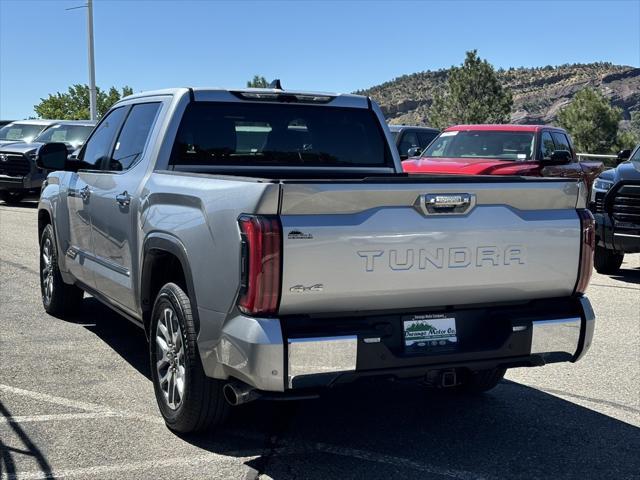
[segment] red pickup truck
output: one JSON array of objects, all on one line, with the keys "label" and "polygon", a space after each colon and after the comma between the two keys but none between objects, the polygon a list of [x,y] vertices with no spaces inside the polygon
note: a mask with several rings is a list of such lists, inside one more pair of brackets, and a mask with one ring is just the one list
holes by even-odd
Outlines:
[{"label": "red pickup truck", "polygon": [[410,158],[402,163],[404,172],[417,173],[475,175],[514,175],[544,177],[566,177],[584,179],[590,189],[594,180],[604,169],[602,162],[590,161],[578,161],[569,136],[563,129],[540,125],[460,125],[447,128],[427,147],[420,157]]}]

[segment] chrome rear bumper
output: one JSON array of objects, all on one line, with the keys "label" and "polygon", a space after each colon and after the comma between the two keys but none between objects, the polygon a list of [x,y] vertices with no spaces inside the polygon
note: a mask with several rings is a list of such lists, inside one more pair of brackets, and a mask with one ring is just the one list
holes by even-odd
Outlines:
[{"label": "chrome rear bumper", "polygon": [[[366,348],[367,342],[356,335],[328,336],[317,336],[301,338],[286,338],[282,332],[280,320],[276,318],[260,319],[238,316],[226,324],[213,352],[204,352],[201,344],[201,356],[207,375],[223,379],[235,377],[260,390],[273,391],[282,391],[293,388],[303,380],[328,374],[333,377],[340,374],[358,371],[359,348]],[[577,361],[583,357],[591,345],[595,322],[595,316],[588,299],[584,297],[578,300],[582,311],[578,315],[534,321],[525,326],[521,324],[513,326],[514,335],[527,335],[530,340],[529,350],[525,345],[518,355],[541,359],[531,365],[563,361]],[[459,362],[461,369],[475,361],[465,354],[467,360]],[[510,363],[511,357],[494,359],[495,364]],[[438,364],[429,365],[426,355],[424,368],[438,369]],[[458,362],[456,354],[450,354],[451,362]]]}]

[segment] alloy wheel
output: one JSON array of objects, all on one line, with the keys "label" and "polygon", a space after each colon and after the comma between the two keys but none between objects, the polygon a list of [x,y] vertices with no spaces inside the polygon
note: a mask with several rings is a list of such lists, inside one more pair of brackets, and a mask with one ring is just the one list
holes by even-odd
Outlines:
[{"label": "alloy wheel", "polygon": [[176,313],[172,308],[166,307],[160,313],[157,323],[155,340],[156,346],[156,363],[157,375],[160,388],[163,393],[168,406],[175,410],[179,408],[182,402],[185,388],[185,361],[184,344],[179,322]]},{"label": "alloy wheel", "polygon": [[45,303],[50,303],[53,295],[54,282],[53,271],[53,246],[50,238],[46,238],[42,246],[41,263],[42,289],[42,293]]}]

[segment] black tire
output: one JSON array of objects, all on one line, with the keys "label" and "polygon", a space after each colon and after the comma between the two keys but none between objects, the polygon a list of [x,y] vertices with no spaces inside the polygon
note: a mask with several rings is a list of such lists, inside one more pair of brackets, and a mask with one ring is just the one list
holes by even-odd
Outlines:
[{"label": "black tire", "polygon": [[617,253],[614,251],[601,247],[596,247],[594,255],[594,266],[597,272],[603,274],[613,274],[618,272],[624,259],[624,254]]},{"label": "black tire", "polygon": [[473,371],[468,372],[468,374],[464,376],[460,385],[456,389],[463,393],[469,393],[473,394],[482,393],[490,390],[497,386],[503,378],[507,369],[496,368],[496,369]]},{"label": "black tire", "polygon": [[24,198],[25,194],[18,192],[4,191],[0,193],[0,200],[3,200],[6,204],[11,205],[19,204]]},{"label": "black tire", "polygon": [[58,255],[53,228],[51,224],[47,224],[43,231],[40,242],[40,276],[41,296],[44,308],[47,313],[62,318],[72,315],[80,309],[84,293],[82,289],[74,285],[66,284],[63,280],[59,270],[58,261]]},{"label": "black tire", "polygon": [[[167,283],[161,289],[156,298],[152,313],[149,348],[151,373],[156,399],[161,413],[168,427],[176,432],[187,433],[206,430],[223,423],[227,416],[230,407],[224,398],[223,391],[224,382],[205,376],[197,346],[197,334],[194,322],[189,298],[179,286],[173,283]],[[164,328],[170,324],[174,334],[175,341],[170,355],[163,356],[157,337],[164,342],[168,337],[157,327],[160,322]],[[178,395],[179,403],[176,403],[175,389],[171,388],[171,375],[169,369],[173,369],[174,385],[181,379],[183,386],[182,395]],[[164,385],[173,392],[173,402],[164,391]],[[178,338],[182,343],[183,349],[181,355],[178,345]],[[169,320],[165,317],[167,309],[172,312]],[[167,364],[167,374],[162,373],[165,369],[158,366]],[[179,331],[175,331],[175,321],[179,323]],[[172,357],[172,363],[168,363],[168,356]],[[161,381],[160,374],[164,380],[169,376],[169,380]],[[168,340],[164,345],[171,345]]]}]

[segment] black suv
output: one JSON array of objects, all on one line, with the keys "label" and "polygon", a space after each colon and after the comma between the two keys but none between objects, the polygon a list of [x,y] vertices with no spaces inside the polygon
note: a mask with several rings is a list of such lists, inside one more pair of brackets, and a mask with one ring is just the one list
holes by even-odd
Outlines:
[{"label": "black suv", "polygon": [[440,132],[438,129],[428,127],[401,125],[389,125],[390,131],[394,139],[400,155],[401,160],[405,160],[410,157],[419,156],[426,147],[437,137]]},{"label": "black suv", "polygon": [[596,218],[596,246],[594,262],[595,269],[600,273],[610,274],[619,271],[625,253],[640,253],[640,144],[633,150],[624,150],[618,154],[618,167],[604,171],[596,180],[592,192],[590,208]]},{"label": "black suv", "polygon": [[40,192],[41,185],[48,172],[37,167],[35,161],[36,152],[44,143],[59,142],[66,144],[69,155],[82,145],[95,125],[94,121],[54,121],[37,135],[33,140],[25,139],[21,141],[17,140],[12,143],[0,144],[0,199],[9,204],[14,204],[20,202],[26,197],[37,197]]}]

